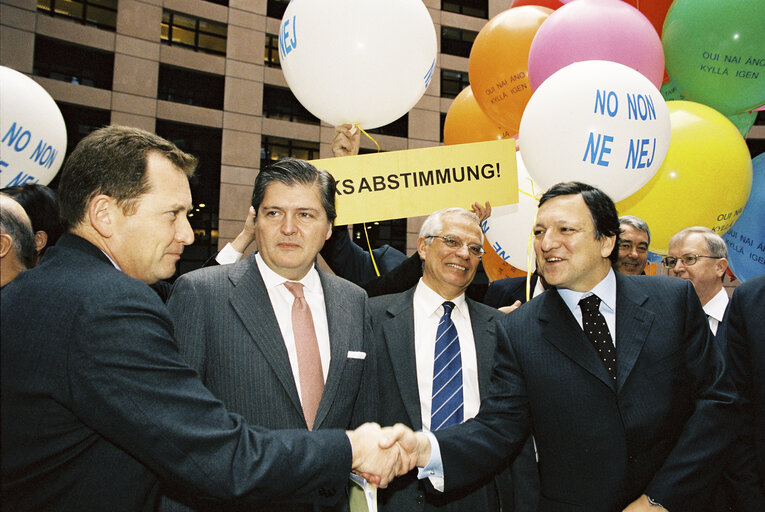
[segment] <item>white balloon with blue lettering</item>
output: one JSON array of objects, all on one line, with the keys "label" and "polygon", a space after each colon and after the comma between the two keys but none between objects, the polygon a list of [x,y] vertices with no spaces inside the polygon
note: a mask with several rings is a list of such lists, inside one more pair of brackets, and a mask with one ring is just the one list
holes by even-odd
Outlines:
[{"label": "white balloon with blue lettering", "polygon": [[535,268],[535,258],[533,249],[530,244],[538,199],[543,191],[534,182],[528,173],[520,153],[516,151],[519,200],[516,204],[492,207],[492,214],[482,225],[482,229],[486,238],[496,253],[507,263],[520,270],[533,272]]},{"label": "white balloon with blue lettering", "polygon": [[436,51],[436,32],[430,15],[422,0],[292,0],[287,7],[280,26],[279,41],[281,67],[290,89],[304,107],[321,120],[333,126],[347,123],[358,124],[365,129],[379,127],[393,122],[409,111],[420,99],[431,81],[435,67]]},{"label": "white balloon with blue lettering", "polygon": [[616,202],[636,192],[651,179],[663,163],[669,148],[671,128],[668,108],[659,90],[642,74],[627,66],[615,62],[591,60],[574,63],[559,70],[546,79],[534,93],[524,111],[519,130],[520,150],[530,175],[544,189],[563,181],[580,181],[596,186],[604,191]]},{"label": "white balloon with blue lettering", "polygon": [[57,173],[65,157],[67,142],[66,128],[61,112],[52,97],[35,81],[23,74],[8,67],[0,66],[0,187],[38,183],[46,186]]}]

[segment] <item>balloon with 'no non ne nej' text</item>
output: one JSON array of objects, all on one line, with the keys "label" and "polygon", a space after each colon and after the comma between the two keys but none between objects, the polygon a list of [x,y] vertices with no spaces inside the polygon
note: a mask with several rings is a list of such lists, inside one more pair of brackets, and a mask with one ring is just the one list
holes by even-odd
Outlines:
[{"label": "balloon with 'no non ne nej' text", "polygon": [[599,187],[616,201],[633,194],[652,178],[661,165],[668,150],[670,138],[670,121],[667,106],[658,89],[642,74],[622,64],[613,62],[592,60],[571,64],[551,75],[534,93],[525,110],[519,132],[520,149],[529,174],[543,190],[561,181],[580,181]]},{"label": "balloon with 'no non ne nej' text", "polygon": [[36,183],[47,185],[57,173],[64,159],[67,145],[66,127],[61,113],[55,102],[42,86],[27,76],[8,67],[0,66],[0,187],[12,186]]},{"label": "balloon with 'no non ne nej' text", "polygon": [[279,44],[281,67],[288,85],[301,104],[316,117],[331,125],[357,124],[364,129],[374,128],[391,123],[405,114],[419,101],[430,83],[435,69],[436,49],[436,33],[430,14],[421,0],[292,0],[285,11],[280,27]]}]

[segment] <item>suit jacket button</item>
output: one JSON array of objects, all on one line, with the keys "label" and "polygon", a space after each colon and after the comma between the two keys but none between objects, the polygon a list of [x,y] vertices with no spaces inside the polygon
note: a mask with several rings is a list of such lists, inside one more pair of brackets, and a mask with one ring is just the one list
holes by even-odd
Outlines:
[{"label": "suit jacket button", "polygon": [[417,504],[423,504],[425,500],[424,501],[424,497],[422,494],[418,494],[415,500]]}]

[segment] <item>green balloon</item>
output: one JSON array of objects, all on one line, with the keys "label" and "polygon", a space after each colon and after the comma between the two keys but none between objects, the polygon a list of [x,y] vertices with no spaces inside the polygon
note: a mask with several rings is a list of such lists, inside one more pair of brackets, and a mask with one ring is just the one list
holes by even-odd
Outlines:
[{"label": "green balloon", "polygon": [[765,103],[765,0],[675,0],[667,13],[662,34],[666,68],[672,80],[686,98],[712,107],[726,115],[750,111]]}]

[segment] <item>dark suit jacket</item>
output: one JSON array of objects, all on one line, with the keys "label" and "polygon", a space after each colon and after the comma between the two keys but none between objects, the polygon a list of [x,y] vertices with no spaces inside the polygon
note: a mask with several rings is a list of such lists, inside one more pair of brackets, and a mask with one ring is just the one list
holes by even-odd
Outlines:
[{"label": "dark suit jacket", "polygon": [[725,473],[725,483],[737,512],[752,512],[765,510],[765,274],[741,284],[735,289],[727,310],[724,322],[718,329],[717,338],[722,338],[727,351],[727,359],[734,382],[741,397],[744,416],[744,424],[740,435],[730,450],[729,463]]},{"label": "dark suit jacket", "polygon": [[[198,371],[203,382],[229,409],[243,416],[248,423],[274,429],[307,429],[285,344],[273,308],[253,254],[238,263],[201,269],[185,274],[177,279],[167,304],[174,321],[180,353],[189,364]],[[371,348],[366,294],[360,288],[345,280],[319,270],[325,301],[330,338],[331,360],[325,388],[314,424],[314,430],[333,428],[350,429],[375,417],[374,360]],[[349,351],[368,354],[365,359],[349,358]],[[272,505],[267,510],[279,510],[280,506]],[[293,505],[284,509],[297,510]]]},{"label": "dark suit jacket", "polygon": [[180,357],[173,336],[170,315],[158,296],[146,285],[118,271],[98,248],[78,236],[64,234],[36,268],[22,273],[2,290],[0,330],[2,334],[2,509],[18,511],[152,511],[158,502],[158,478],[186,487],[188,492],[224,500],[246,495],[251,499],[335,502],[345,484],[351,461],[350,445],[343,430],[273,432],[248,428],[240,416],[229,414]]},{"label": "dark suit jacket", "polygon": [[532,427],[538,449],[541,486],[540,512],[565,511],[618,512],[644,492],[673,512],[708,510],[711,491],[719,477],[721,456],[732,440],[739,422],[734,389],[724,370],[723,358],[712,337],[697,296],[689,282],[667,277],[624,276],[617,273],[616,333],[617,383],[613,383],[595,350],[556,290],[549,290],[501,320],[498,330],[498,346],[490,393],[475,419],[436,433],[444,463],[446,489],[459,488],[500,467]]},{"label": "dark suit jacket", "polygon": [[[325,261],[335,274],[354,283],[359,284],[377,278],[370,254],[352,241],[348,232],[348,226],[337,226],[333,228],[331,237],[324,244],[320,252]],[[372,250],[376,264],[381,276],[389,272],[407,259],[405,254],[385,243],[380,247]]]},{"label": "dark suit jacket", "polygon": [[[486,292],[483,303],[492,307],[497,308],[512,305],[515,301],[520,300],[522,304],[526,302],[526,277],[509,278],[499,279],[491,282]],[[535,271],[531,276],[530,281],[530,287],[532,295],[538,280],[538,275]]]},{"label": "dark suit jacket", "polygon": [[[380,404],[380,423],[387,425],[401,422],[418,431],[422,426],[415,358],[413,298],[415,287],[403,293],[374,298],[370,301],[373,318],[373,328],[378,361]],[[494,478],[489,476],[466,490],[446,495],[425,494],[424,485],[417,480],[417,470],[392,482],[387,489],[377,491],[381,510],[400,512],[413,512],[426,510],[483,511],[501,510],[499,506],[502,499],[505,510],[513,510],[512,487],[508,470]],[[467,300],[476,348],[479,382],[482,398],[488,389],[496,341],[496,323],[503,315],[498,311],[471,300]]]}]

